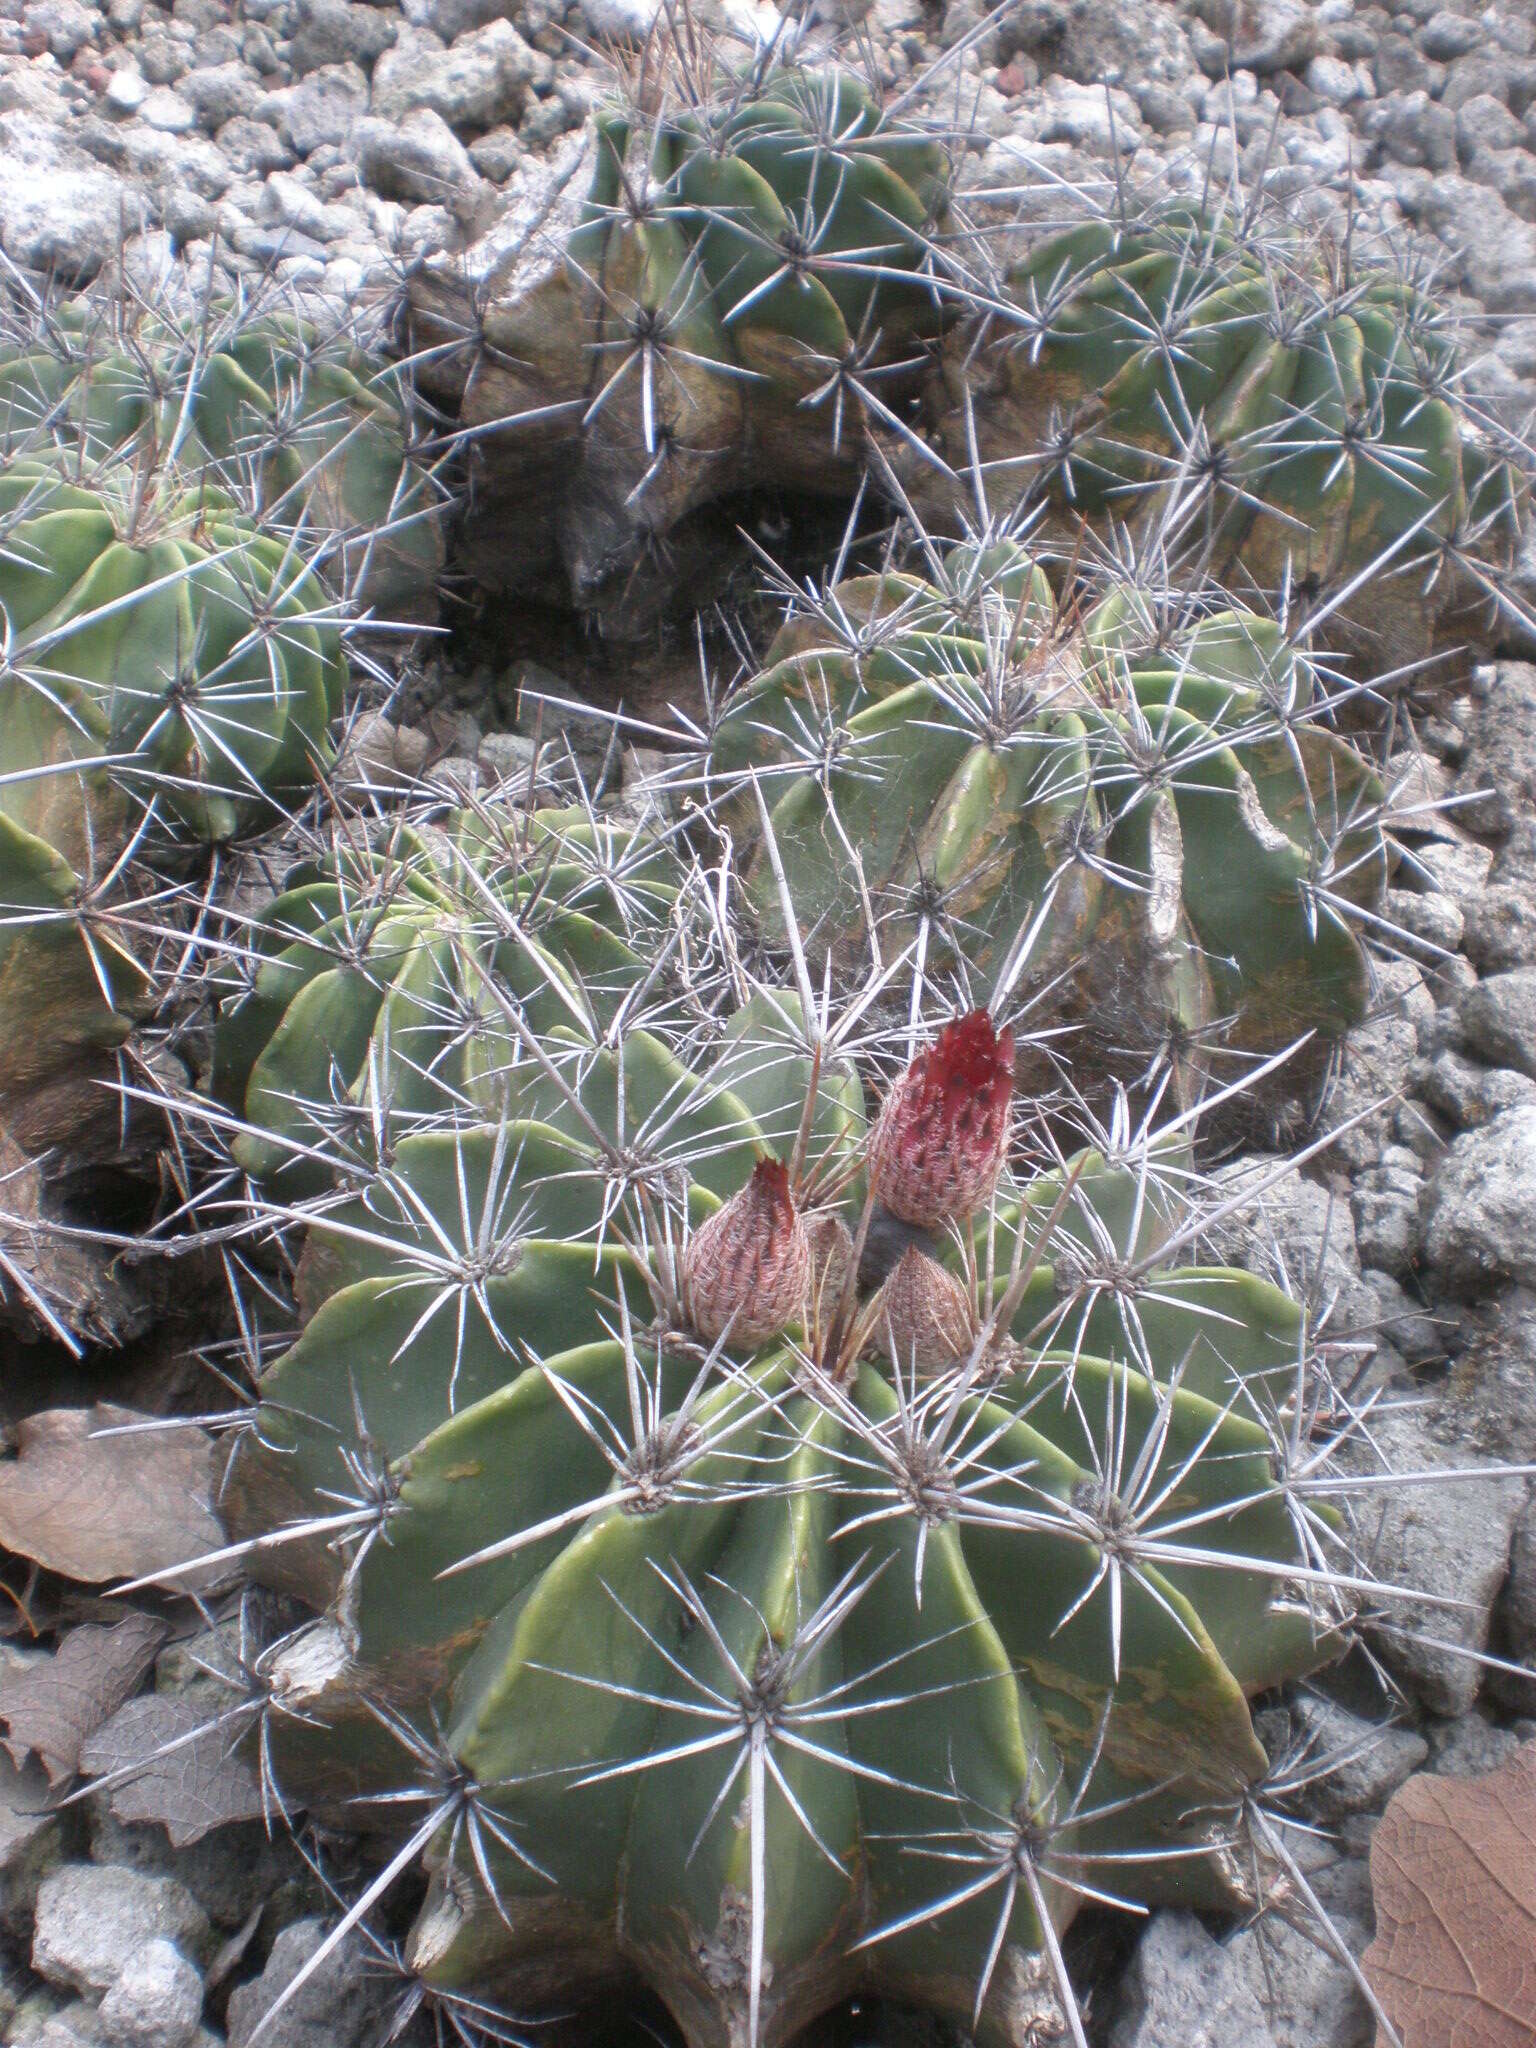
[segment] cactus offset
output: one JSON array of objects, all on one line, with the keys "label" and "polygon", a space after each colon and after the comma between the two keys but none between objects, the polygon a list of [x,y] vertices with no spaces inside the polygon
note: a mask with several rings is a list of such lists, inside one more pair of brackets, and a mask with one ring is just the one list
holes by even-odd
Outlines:
[{"label": "cactus offset", "polygon": [[88,466],[131,455],[237,495],[274,532],[301,528],[323,539],[329,581],[383,616],[429,617],[444,556],[445,492],[434,470],[415,455],[414,401],[406,378],[343,326],[327,330],[280,309],[214,303],[195,314],[178,306],[131,303],[93,295],[51,303],[40,292],[0,310],[0,450],[12,458],[64,448]]},{"label": "cactus offset", "polygon": [[1047,239],[1010,270],[986,313],[961,324],[940,348],[921,406],[929,446],[953,467],[951,483],[895,440],[890,451],[920,506],[941,519],[984,498],[995,515],[1044,499],[1072,530],[1079,519],[1163,517],[1215,572],[1317,606],[1361,578],[1323,631],[1382,673],[1456,639],[1494,644],[1520,613],[1504,592],[1529,500],[1528,464],[1502,459],[1498,429],[1463,399],[1454,337],[1430,290],[1386,265],[1353,260],[1268,221],[1204,213],[1183,204],[1130,208]]},{"label": "cactus offset", "polygon": [[297,868],[254,930],[243,986],[226,1001],[215,1042],[211,1092],[250,1126],[234,1143],[238,1160],[259,1179],[287,1168],[283,1184],[291,1188],[340,1163],[375,1158],[383,1141],[454,1115],[484,1115],[523,1096],[539,1077],[526,1040],[531,1028],[570,1049],[607,1026],[662,953],[683,869],[661,840],[580,812],[522,815],[484,807],[433,823],[402,816],[371,845],[338,835],[330,856]]},{"label": "cactus offset", "polygon": [[[955,549],[939,567],[943,588],[897,573],[848,581],[803,604],[769,651],[762,671],[728,702],[713,738],[711,768],[726,793],[754,777],[763,791],[776,848],[808,939],[822,951],[860,946],[872,915],[889,944],[918,934],[936,959],[965,960],[986,985],[1021,968],[1027,982],[1061,979],[1081,1011],[1114,999],[1194,1033],[1222,1018],[1235,1045],[1272,1049],[1310,1028],[1335,1037],[1364,1011],[1368,969],[1349,914],[1378,900],[1385,868],[1376,778],[1357,752],[1313,721],[1323,702],[1315,673],[1268,620],[1238,610],[1161,612],[1135,586],[1113,586],[1078,617],[1058,618],[1044,574],[1012,543]],[[767,849],[760,844],[747,885],[769,936],[782,936],[781,902]],[[757,826],[754,801],[736,797],[743,832]]]},{"label": "cactus offset", "polygon": [[950,166],[946,149],[925,132],[883,115],[867,87],[845,72],[780,68],[768,62],[714,90],[686,79],[659,118],[636,109],[599,118],[592,189],[558,263],[542,272],[526,264],[484,316],[484,350],[469,373],[451,371],[452,339],[462,317],[459,287],[449,272],[417,279],[412,293],[423,352],[444,351],[437,373],[457,376],[462,428],[479,446],[497,428],[491,489],[507,511],[486,576],[526,585],[560,555],[578,606],[601,611],[611,631],[634,633],[636,596],[683,518],[722,495],[764,485],[852,495],[864,456],[866,415],[884,416],[922,369],[921,341],[941,328],[947,308],[937,244],[947,212]]}]

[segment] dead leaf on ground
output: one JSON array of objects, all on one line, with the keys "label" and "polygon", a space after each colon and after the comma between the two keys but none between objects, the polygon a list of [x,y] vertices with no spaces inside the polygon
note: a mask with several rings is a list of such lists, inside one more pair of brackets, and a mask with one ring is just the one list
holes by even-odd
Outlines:
[{"label": "dead leaf on ground", "polygon": [[[54,1409],[28,1417],[15,1427],[16,1456],[0,1462],[0,1545],[74,1580],[97,1582],[158,1572],[213,1551],[224,1543],[223,1530],[213,1511],[213,1447],[204,1433],[191,1427],[112,1435],[98,1433],[153,1419],[100,1402],[91,1409]],[[183,1583],[206,1582],[205,1574],[188,1574]]]},{"label": "dead leaf on ground", "polygon": [[82,1744],[113,1715],[139,1684],[168,1632],[164,1624],[147,1615],[131,1613],[113,1627],[86,1624],[71,1630],[51,1657],[0,1681],[0,1714],[10,1729],[3,1742],[19,1768],[33,1750],[47,1769],[50,1784],[57,1785],[70,1778],[78,1767]]},{"label": "dead leaf on ground", "polygon": [[83,1747],[80,1767],[94,1777],[131,1772],[109,1791],[113,1813],[123,1821],[163,1823],[173,1847],[183,1848],[217,1827],[262,1816],[263,1808],[257,1770],[237,1744],[250,1725],[249,1716],[218,1723],[219,1708],[205,1697],[153,1694],[128,1701]]},{"label": "dead leaf on ground", "polygon": [[1406,2048],[1529,2048],[1536,2039],[1536,1746],[1532,1741],[1496,1772],[1473,1778],[1415,1775],[1393,1797],[1373,1837],[1370,1859],[1378,1932],[1361,1965]]}]

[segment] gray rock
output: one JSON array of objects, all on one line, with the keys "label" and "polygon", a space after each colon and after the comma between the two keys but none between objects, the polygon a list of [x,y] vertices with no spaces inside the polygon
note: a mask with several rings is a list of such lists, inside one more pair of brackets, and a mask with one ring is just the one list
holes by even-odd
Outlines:
[{"label": "gray rock", "polygon": [[1510,149],[1522,143],[1523,135],[1521,123],[1502,100],[1487,92],[1469,98],[1456,112],[1456,133],[1458,150],[1464,162],[1471,162],[1481,151]]},{"label": "gray rock", "polygon": [[172,1877],[148,1875],[133,1869],[70,1863],[47,1875],[39,1890],[31,1965],[41,1977],[84,1993],[104,1994],[124,1972],[134,1955],[151,1941],[162,1938],[172,1942],[189,1955],[201,1955],[210,1935],[208,1919],[190,1893]]},{"label": "gray rock", "polygon": [[[1422,225],[1432,229],[1458,257],[1454,273],[1465,290],[1491,314],[1536,311],[1536,226],[1514,215],[1487,186],[1461,176],[1447,175],[1435,179],[1427,188],[1419,217]],[[1452,126],[1455,118],[1447,109],[1435,110]]]},{"label": "gray rock", "polygon": [[1310,92],[1327,105],[1343,107],[1370,95],[1370,76],[1363,76],[1355,64],[1335,55],[1321,54],[1312,58],[1304,73],[1305,82]]},{"label": "gray rock", "polygon": [[1459,1311],[1447,1303],[1442,1310],[1446,1320],[1455,1319],[1454,1360],[1439,1410],[1441,1432],[1448,1445],[1469,1446],[1482,1456],[1511,1463],[1536,1463],[1536,1294],[1517,1286],[1501,1289]]},{"label": "gray rock", "polygon": [[1369,1269],[1363,1275],[1377,1302],[1376,1326],[1382,1336],[1410,1367],[1445,1361],[1449,1337],[1457,1326],[1456,1316],[1441,1317],[1423,1303],[1411,1297],[1391,1274]]},{"label": "gray rock", "polygon": [[1387,93],[1365,111],[1362,124],[1366,134],[1389,158],[1402,165],[1449,171],[1456,163],[1456,115],[1435,103],[1424,88]]},{"label": "gray rock", "polygon": [[1442,953],[1454,953],[1461,944],[1465,927],[1465,914],[1456,899],[1437,890],[1418,891],[1391,887],[1385,893],[1383,913],[1397,928]]},{"label": "gray rock", "polygon": [[38,2029],[20,2038],[21,2048],[108,2048],[108,2043],[96,2008],[85,2000],[76,2000],[42,2019]]},{"label": "gray rock", "polygon": [[1426,57],[1440,61],[1449,61],[1460,57],[1475,49],[1484,38],[1484,30],[1475,19],[1451,9],[1441,9],[1432,15],[1418,31],[1417,44]]},{"label": "gray rock", "polygon": [[1121,2005],[1108,2038],[1111,2048],[1228,2048],[1276,2048],[1262,2005],[1241,1966],[1192,1913],[1163,1910],[1153,1916],[1141,1938],[1121,1986]]},{"label": "gray rock", "polygon": [[114,71],[103,96],[103,102],[112,112],[127,116],[136,113],[143,104],[150,90],[148,83],[136,66],[129,65]]},{"label": "gray rock", "polygon": [[188,2048],[200,2030],[204,1987],[198,1971],[173,1943],[163,1938],[154,1938],[135,1951],[101,2001],[100,2020],[106,2038],[127,2048]]},{"label": "gray rock", "polygon": [[57,272],[71,281],[89,278],[116,252],[123,238],[153,224],[152,210],[143,194],[127,186],[63,140],[57,130],[34,115],[17,110],[0,114],[0,246],[16,263]]},{"label": "gray rock", "polygon": [[1506,1067],[1536,1078],[1536,966],[1525,966],[1489,976],[1464,994],[1457,1007],[1464,1045],[1493,1064]]},{"label": "gray rock", "polygon": [[66,63],[80,50],[97,39],[102,26],[100,14],[80,0],[30,0],[23,13],[24,28],[32,34],[43,37],[52,55]]},{"label": "gray rock", "polygon": [[174,84],[192,66],[192,56],[184,43],[159,30],[152,30],[139,41],[136,54],[139,67],[151,84],[162,85]]},{"label": "gray rock", "polygon": [[352,0],[299,0],[299,23],[288,57],[295,74],[300,76],[329,65],[354,61],[367,70],[395,43],[399,28],[386,8],[357,4]]},{"label": "gray rock", "polygon": [[1430,1184],[1422,1241],[1425,1257],[1447,1285],[1474,1289],[1502,1277],[1536,1286],[1536,1233],[1531,1224],[1536,1211],[1536,1105],[1521,1104],[1457,1138]]},{"label": "gray rock", "polygon": [[1375,1726],[1331,1699],[1304,1693],[1291,1706],[1295,1736],[1305,1742],[1308,1765],[1327,1763],[1332,1767],[1307,1788],[1301,1800],[1306,1815],[1327,1823],[1378,1807],[1427,1760],[1429,1745],[1421,1735],[1399,1725]]},{"label": "gray rock", "polygon": [[215,139],[218,147],[236,170],[263,177],[273,171],[287,169],[296,161],[296,152],[271,125],[238,114],[220,128]]},{"label": "gray rock", "polygon": [[399,120],[415,107],[431,107],[458,132],[483,131],[517,118],[536,67],[535,54],[508,20],[498,19],[443,49],[438,40],[419,31],[405,31],[396,47],[381,58],[373,77],[371,110],[381,118]]},{"label": "gray rock", "polygon": [[1480,49],[1456,61],[1450,67],[1440,97],[1442,103],[1457,112],[1470,101],[1484,94],[1490,95],[1518,116],[1523,115],[1533,98],[1532,65],[1512,59],[1507,52]]},{"label": "gray rock", "polygon": [[17,1938],[25,1935],[34,1917],[38,1891],[45,1876],[59,1863],[63,1850],[63,1816],[48,1809],[49,1789],[44,1768],[32,1758],[19,1770],[8,1755],[0,1755],[0,1926]]},{"label": "gray rock", "polygon": [[1410,36],[1392,30],[1381,37],[1372,61],[1372,68],[1377,94],[1383,97],[1419,91],[1432,96],[1443,84],[1445,73],[1443,68],[1426,57]]},{"label": "gray rock", "polygon": [[1429,1727],[1430,1769],[1434,1774],[1458,1777],[1484,1775],[1505,1763],[1520,1745],[1520,1736],[1513,1730],[1498,1727],[1476,1710],[1451,1721]]},{"label": "gray rock", "polygon": [[[1276,2048],[1369,2048],[1375,2037],[1375,2022],[1352,1975],[1330,1947],[1272,1913],[1228,1943],[1228,1952],[1262,2007]],[[1348,1858],[1315,1873],[1308,1880],[1346,1947],[1357,1957],[1369,1943],[1372,1929],[1369,1874],[1364,1862]]]},{"label": "gray rock", "polygon": [[1466,905],[1465,950],[1481,973],[1490,974],[1515,966],[1536,965],[1536,899],[1529,890],[1510,885],[1492,883]]},{"label": "gray rock", "polygon": [[1320,29],[1317,15],[1306,0],[1193,0],[1191,11],[1198,14],[1211,32],[1206,38],[1192,37],[1196,58],[1209,76],[1220,77],[1225,69],[1245,70],[1260,77],[1278,71],[1303,69],[1319,49]]},{"label": "gray rock", "polygon": [[1520,1103],[1536,1102],[1536,1083],[1529,1076],[1505,1068],[1488,1068],[1446,1047],[1429,1059],[1416,1062],[1411,1072],[1411,1083],[1421,1098],[1459,1130],[1475,1129]]},{"label": "gray rock", "polygon": [[1263,1187],[1224,1218],[1209,1235],[1212,1255],[1279,1282],[1319,1308],[1335,1303],[1330,1329],[1334,1335],[1372,1327],[1376,1299],[1362,1281],[1349,1200],[1269,1155],[1251,1155],[1220,1168],[1214,1178],[1223,1199]]},{"label": "gray rock", "polygon": [[517,733],[493,732],[483,738],[479,747],[478,758],[482,766],[498,782],[526,778],[534,761],[534,745],[531,739]]},{"label": "gray rock", "polygon": [[500,186],[514,174],[526,152],[526,145],[512,127],[503,125],[474,140],[469,147],[469,155],[479,175]]},{"label": "gray rock", "polygon": [[441,115],[431,107],[417,105],[396,122],[370,116],[359,122],[353,138],[361,181],[384,196],[410,203],[440,204],[479,187],[480,179],[468,152]]},{"label": "gray rock", "polygon": [[[1482,1679],[1476,1656],[1489,1648],[1493,1610],[1506,1574],[1514,1524],[1525,1499],[1522,1480],[1484,1474],[1488,1462],[1457,1442],[1446,1442],[1422,1407],[1380,1404],[1371,1414],[1369,1447],[1353,1444],[1342,1453],[1344,1465],[1375,1476],[1378,1482],[1355,1498],[1359,1548],[1380,1583],[1431,1597],[1424,1599],[1391,1597],[1381,1602],[1385,1622],[1374,1634],[1380,1655],[1414,1696],[1433,1712],[1451,1718],[1470,1709]],[[1404,1475],[1429,1473],[1437,1476],[1405,1483]]]},{"label": "gray rock", "polygon": [[1361,1264],[1398,1276],[1410,1270],[1419,1242],[1419,1205],[1423,1184],[1422,1166],[1416,1155],[1400,1146],[1387,1146],[1377,1166],[1363,1170],[1354,1180],[1351,1193],[1356,1248]]},{"label": "gray rock", "polygon": [[191,103],[176,90],[164,86],[153,89],[146,97],[139,111],[139,117],[147,126],[167,135],[184,135],[197,126],[197,114]]},{"label": "gray rock", "polygon": [[368,79],[360,67],[352,62],[324,66],[310,73],[282,95],[280,128],[295,152],[304,158],[323,146],[347,143],[358,120],[367,112],[369,96]]},{"label": "gray rock", "polygon": [[1376,1162],[1389,1126],[1394,1099],[1406,1090],[1420,1042],[1418,1025],[1404,1014],[1374,1015],[1349,1033],[1339,1067],[1336,1083],[1329,1096],[1323,1116],[1327,1127],[1339,1133],[1329,1157],[1357,1172]]},{"label": "gray rock", "polygon": [[178,91],[193,107],[198,124],[210,132],[215,132],[238,115],[246,114],[263,88],[255,74],[239,61],[197,68],[188,72],[179,83]]},{"label": "gray rock", "polygon": [[[378,1972],[369,1969],[369,1952],[354,1934],[337,1948],[259,2036],[263,2048],[371,2048],[377,2016],[389,1989]],[[291,1924],[278,1935],[261,1978],[232,1991],[228,2008],[228,2048],[250,2048],[260,2024],[286,1988],[324,1942],[329,1929],[319,1919],[304,1919]]]}]

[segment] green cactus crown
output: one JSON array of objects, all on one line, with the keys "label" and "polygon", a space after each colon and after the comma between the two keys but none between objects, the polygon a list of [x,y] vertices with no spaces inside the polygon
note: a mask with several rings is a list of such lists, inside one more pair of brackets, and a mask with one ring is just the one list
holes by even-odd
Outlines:
[{"label": "green cactus crown", "polygon": [[130,454],[241,498],[270,530],[304,529],[324,539],[327,581],[382,616],[430,617],[444,557],[445,490],[432,463],[416,453],[423,440],[408,376],[344,324],[324,327],[277,304],[211,303],[196,313],[169,301],[125,304],[107,294],[58,300],[19,296],[0,308],[0,453],[36,457],[65,448],[90,467]]},{"label": "green cactus crown", "polygon": [[937,518],[982,501],[997,515],[1042,499],[1073,527],[1082,516],[1161,522],[1215,572],[1325,608],[1330,632],[1378,672],[1417,661],[1452,637],[1492,643],[1524,614],[1505,589],[1529,502],[1529,455],[1465,394],[1455,333],[1431,282],[1379,261],[1374,266],[1260,213],[1207,211],[1180,202],[1123,209],[1045,240],[1001,279],[996,304],[940,347],[921,404],[928,455],[943,455],[953,478],[892,440],[890,452],[920,507]]},{"label": "green cactus crown", "polygon": [[[941,137],[882,111],[870,90],[850,73],[763,64],[744,78],[703,84],[687,77],[661,114],[631,108],[598,118],[591,192],[555,266],[515,275],[487,313],[483,349],[459,415],[469,436],[546,470],[557,533],[528,520],[529,492],[519,487],[521,546],[500,573],[525,578],[556,539],[582,603],[606,603],[631,591],[648,555],[693,510],[769,479],[795,489],[854,491],[863,457],[865,414],[886,419],[954,308],[945,246],[953,163]],[[448,347],[441,374],[463,353],[441,337],[458,323],[452,283],[428,274],[414,288],[426,351]],[[626,604],[617,604],[611,622],[622,632]]]},{"label": "green cactus crown", "polygon": [[1355,920],[1378,902],[1385,876],[1380,784],[1358,752],[1325,727],[1330,692],[1273,621],[1233,607],[1164,606],[1137,584],[1114,581],[1068,613],[1058,612],[1045,571],[1012,541],[928,553],[931,583],[909,573],[851,578],[801,600],[753,678],[725,700],[707,765],[753,855],[744,884],[768,937],[783,943],[781,871],[812,951],[861,957],[873,927],[888,950],[914,945],[938,968],[959,968],[981,990],[1052,986],[1054,1001],[1082,1016],[1108,1007],[1187,1041],[1215,1027],[1229,1047],[1270,1051],[1311,1030],[1333,1038],[1365,1012],[1369,975]]},{"label": "green cactus crown", "polygon": [[492,1124],[439,1117],[310,1213],[299,1342],[270,1368],[225,1495],[265,1578],[327,1610],[266,1666],[268,1758],[287,1796],[326,1802],[386,1792],[403,1769],[453,1789],[415,1838],[435,1876],[410,1944],[410,1968],[439,1993],[492,1989],[519,2004],[629,1977],[658,1991],[691,2043],[781,2041],[847,1994],[875,1988],[1016,2043],[1071,2002],[1058,1937],[1085,1897],[1231,1904],[1248,1882],[1230,1848],[1247,1789],[1266,1771],[1246,1698],[1334,1653],[1343,1612],[1314,1579],[1287,1473],[1281,1410],[1307,1344],[1299,1309],[1257,1278],[1186,1262],[1194,1240],[1176,1148],[1110,1162],[1092,1152],[1022,1179],[1012,1169],[1014,1037],[981,1011],[950,1022],[891,1085],[871,1126],[856,1066],[807,1026],[799,998],[760,990],[691,1069],[671,1035],[638,1027],[539,1059]]}]

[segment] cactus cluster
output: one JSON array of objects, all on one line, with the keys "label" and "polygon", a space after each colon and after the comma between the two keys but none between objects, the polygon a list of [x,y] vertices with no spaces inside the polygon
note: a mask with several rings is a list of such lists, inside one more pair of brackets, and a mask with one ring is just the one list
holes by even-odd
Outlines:
[{"label": "cactus cluster", "polygon": [[321,326],[284,308],[229,302],[192,310],[107,298],[48,302],[19,298],[0,327],[0,451],[9,459],[68,451],[86,472],[129,458],[131,466],[173,470],[191,484],[212,483],[245,501],[253,519],[275,532],[307,530],[323,538],[328,582],[384,617],[427,615],[443,565],[445,495],[429,464],[418,458],[414,403],[397,366],[362,345],[347,325]]},{"label": "cactus cluster", "polygon": [[[763,483],[901,508],[887,533],[851,523],[831,573],[791,582],[778,635],[685,709],[663,768],[635,748],[606,795],[538,772],[431,784],[331,773],[357,607],[412,612],[439,565],[443,524],[407,378],[287,312],[24,302],[0,369],[0,1312],[75,1347],[116,1338],[102,1276],[165,1245],[228,1292],[186,1310],[220,1376],[218,1508],[269,1628],[212,1745],[258,1764],[268,1816],[377,1829],[388,1845],[284,2003],[408,1870],[428,1874],[397,1962],[410,1987],[391,2040],[432,2000],[443,2038],[477,2041],[648,1986],[690,2048],[774,2048],[855,1995],[923,2006],[1006,2048],[1088,2037],[1063,1939],[1082,1904],[1291,1911],[1311,1893],[1269,1811],[1279,1774],[1255,1734],[1255,1700],[1340,1654],[1405,1587],[1378,1586],[1348,1503],[1383,1478],[1335,1469],[1372,1412],[1301,1303],[1206,1256],[1224,1217],[1203,1111],[1273,1081],[1300,1039],[1331,1048],[1366,1010],[1391,848],[1375,739],[1345,738],[1328,623],[1401,661],[1499,601],[1523,492],[1456,397],[1457,369],[1413,290],[1257,247],[1247,226],[1185,209],[1089,224],[1000,273],[955,185],[959,151],[839,69],[772,59],[727,79],[689,46],[594,129],[595,179],[579,220],[510,254],[462,358],[452,275],[430,269],[411,286],[423,377],[459,379],[463,434],[517,501],[503,568],[532,612],[551,563],[607,618],[734,494]],[[74,1160],[146,1105],[164,1123],[132,1222],[48,1210],[47,1147]],[[164,1595],[218,1602],[203,1557],[152,1572]],[[187,1720],[112,1783],[210,1744]],[[1311,646],[1287,630],[1304,598],[1322,622]]]},{"label": "cactus cluster", "polygon": [[347,679],[346,622],[363,612],[423,612],[432,600],[443,551],[442,489],[412,449],[411,411],[399,373],[358,346],[345,326],[325,332],[289,312],[231,301],[197,310],[98,292],[64,299],[14,273],[0,302],[0,1013],[0,1144],[18,1149],[28,1269],[36,1264],[37,1149],[52,1144],[77,1157],[110,1140],[124,1113],[108,1084],[124,1077],[116,1052],[168,993],[155,965],[182,914],[181,887],[203,849],[251,837],[301,810],[331,768]]},{"label": "cactus cluster", "polygon": [[1220,1020],[1230,1046],[1270,1051],[1309,1030],[1334,1038],[1365,1012],[1369,971],[1353,914],[1376,907],[1386,874],[1378,779],[1358,752],[1317,721],[1327,690],[1272,621],[1234,607],[1165,609],[1133,584],[1115,584],[1063,615],[1042,567],[1006,540],[932,558],[933,582],[899,572],[848,579],[800,602],[752,679],[725,701],[708,760],[744,841],[757,841],[745,885],[767,932],[783,941],[779,869],[813,951],[862,955],[872,923],[892,949],[917,941],[936,969],[960,962],[985,989],[1047,985],[1081,1017],[1132,988],[1151,1025],[1167,1024],[1186,1042]]}]

